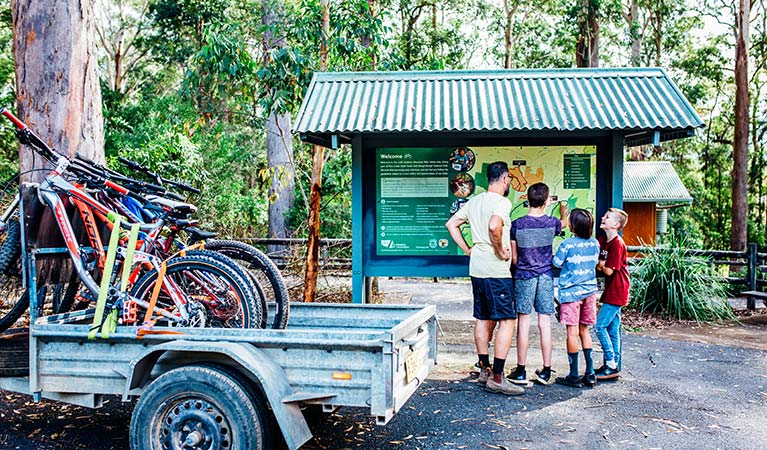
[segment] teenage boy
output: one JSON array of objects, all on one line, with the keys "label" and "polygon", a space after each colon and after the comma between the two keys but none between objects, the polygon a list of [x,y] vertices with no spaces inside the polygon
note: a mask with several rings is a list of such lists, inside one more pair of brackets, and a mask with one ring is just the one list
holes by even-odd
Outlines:
[{"label": "teenage boy", "polygon": [[567,226],[567,203],[561,202],[559,206],[561,220],[545,214],[545,210],[549,203],[549,187],[543,183],[536,183],[529,187],[526,195],[529,206],[528,214],[512,222],[511,233],[512,265],[516,266],[515,275],[515,299],[517,306],[518,321],[517,338],[517,366],[508,377],[512,383],[525,386],[529,385],[525,369],[529,338],[530,316],[534,307],[538,317],[538,328],[540,333],[543,368],[535,371],[535,380],[545,385],[551,384],[554,380],[551,375],[552,342],[551,337],[551,316],[555,310],[552,265],[552,246],[554,237],[560,235],[563,228]]},{"label": "teenage boy", "polygon": [[[449,219],[446,225],[452,238],[465,254],[470,256],[470,273],[474,302],[473,316],[476,320],[474,334],[478,357],[479,381],[487,390],[508,395],[524,395],[524,389],[511,384],[503,377],[505,362],[512,342],[516,316],[516,310],[513,295],[513,282],[509,268],[511,254],[508,234],[510,223],[511,203],[507,197],[510,189],[510,178],[506,162],[496,162],[489,165],[487,170],[488,186],[487,191],[473,197]],[[473,245],[469,247],[460,229],[463,223],[470,223]],[[498,325],[494,346],[494,361],[491,369],[489,359],[489,346],[496,324]]]},{"label": "teenage boy", "polygon": [[610,208],[602,218],[600,227],[606,235],[599,237],[600,247],[600,259],[596,269],[603,272],[605,276],[605,288],[600,300],[603,304],[598,314],[595,328],[595,332],[602,346],[604,358],[604,365],[596,371],[597,380],[609,380],[619,378],[622,364],[621,321],[621,308],[628,303],[630,283],[627,267],[627,249],[622,237],[618,234],[625,226],[628,220],[628,213],[616,208]]}]

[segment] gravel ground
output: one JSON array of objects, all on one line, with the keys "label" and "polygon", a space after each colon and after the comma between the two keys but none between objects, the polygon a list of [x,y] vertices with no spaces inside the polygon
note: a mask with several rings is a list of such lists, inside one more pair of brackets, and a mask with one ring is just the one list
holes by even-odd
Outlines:
[{"label": "gravel ground", "polygon": [[[426,449],[449,448],[463,449],[644,448],[684,449],[693,448],[736,448],[751,449],[767,447],[767,430],[763,427],[767,413],[767,353],[755,350],[629,335],[625,339],[624,377],[620,382],[603,383],[592,389],[575,389],[557,386],[534,386],[522,397],[507,397],[485,392],[467,372],[473,361],[470,348],[464,345],[451,345],[441,350],[447,364],[440,366],[387,426],[378,427],[363,409],[344,408],[311,422],[315,438],[304,447],[308,449]],[[112,397],[100,411],[50,402],[32,403],[28,397],[0,391],[0,449],[127,449],[131,407]]]}]

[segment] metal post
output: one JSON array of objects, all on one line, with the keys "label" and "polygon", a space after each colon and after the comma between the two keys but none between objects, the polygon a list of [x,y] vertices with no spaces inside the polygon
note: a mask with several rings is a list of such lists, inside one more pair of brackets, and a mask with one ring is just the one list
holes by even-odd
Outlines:
[{"label": "metal post", "polygon": [[[747,249],[747,275],[748,291],[755,291],[757,288],[757,243],[749,243]],[[755,310],[756,306],[756,298],[753,296],[747,296],[747,308],[750,310]]]}]

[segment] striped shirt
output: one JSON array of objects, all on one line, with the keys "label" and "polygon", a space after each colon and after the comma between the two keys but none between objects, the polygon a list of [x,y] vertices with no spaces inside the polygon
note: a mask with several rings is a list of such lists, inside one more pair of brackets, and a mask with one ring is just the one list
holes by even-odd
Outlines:
[{"label": "striped shirt", "polygon": [[597,292],[596,267],[599,258],[600,246],[596,239],[585,239],[575,236],[565,240],[558,249],[552,261],[553,265],[562,269],[559,278],[559,303],[568,303],[581,300]]},{"label": "striped shirt", "polygon": [[517,258],[515,275],[517,279],[530,279],[542,275],[552,276],[551,260],[554,237],[562,232],[561,220],[547,215],[539,216],[526,215],[513,221],[511,225],[511,240],[516,242]]}]

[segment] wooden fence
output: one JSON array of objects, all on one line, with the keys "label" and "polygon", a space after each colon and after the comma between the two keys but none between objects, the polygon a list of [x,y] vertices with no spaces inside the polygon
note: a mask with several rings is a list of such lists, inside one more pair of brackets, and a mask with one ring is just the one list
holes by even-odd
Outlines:
[{"label": "wooden fence", "polygon": [[[739,267],[745,269],[739,273],[721,277],[723,281],[731,285],[739,292],[767,292],[767,253],[758,252],[757,243],[748,244],[745,251],[728,251],[693,249],[685,250],[685,256],[706,258],[715,266]],[[299,272],[303,269],[307,239],[301,239],[253,238],[243,240],[266,251],[269,255],[281,269],[292,268]],[[331,271],[346,271],[351,270],[351,253],[352,241],[348,239],[320,239],[320,266],[322,270]],[[649,251],[649,247],[628,246],[629,252],[640,254]],[[752,310],[755,306],[755,300],[754,296],[748,296],[748,307]],[[655,252],[663,249],[655,248]]]},{"label": "wooden fence", "polygon": [[[746,271],[740,271],[741,275],[733,276],[723,276],[722,281],[732,285],[740,292],[762,293],[758,295],[746,295],[749,309],[754,309],[756,297],[765,298],[767,289],[767,253],[759,253],[757,244],[751,242],[744,251],[727,251],[692,249],[685,250],[685,256],[706,258],[715,266],[741,267]],[[639,254],[649,251],[649,247],[629,246],[627,251]],[[663,248],[654,248],[653,251],[663,251]]]}]

